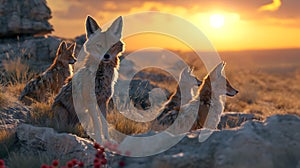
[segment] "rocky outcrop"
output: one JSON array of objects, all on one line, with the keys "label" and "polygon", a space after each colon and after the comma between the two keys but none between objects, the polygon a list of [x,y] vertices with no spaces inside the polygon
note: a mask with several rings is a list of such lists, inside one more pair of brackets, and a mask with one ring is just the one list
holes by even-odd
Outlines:
[{"label": "rocky outcrop", "polygon": [[[250,168],[255,167],[262,168],[285,167],[300,167],[300,143],[300,134],[298,133],[300,129],[300,117],[291,115],[276,115],[268,118],[263,122],[257,121],[248,121],[238,128],[222,130],[213,132],[211,136],[204,142],[199,142],[199,136],[203,130],[199,130],[188,134],[177,144],[168,150],[162,153],[153,156],[137,158],[133,157],[117,156],[111,156],[110,166],[114,167],[118,167],[118,162],[114,162],[120,160],[126,161],[125,167],[135,168],[162,167],[167,168],[204,167],[202,168],[219,167],[225,168],[238,167]],[[18,152],[29,154],[42,153],[62,159],[76,158],[88,164],[85,165],[91,165],[93,161],[95,150],[93,147],[93,143],[85,139],[80,138],[74,135],[63,133],[56,133],[52,128],[36,127],[26,124],[22,124],[17,127],[16,135],[19,148]],[[153,135],[153,132],[141,136],[141,137]],[[152,146],[143,146],[140,148],[152,148]],[[139,149],[139,146],[134,147]]]},{"label": "rocky outcrop", "polygon": [[[47,5],[46,0],[15,0],[11,1],[7,0],[0,0],[0,69],[0,73],[1,83],[6,83],[7,79],[6,78],[10,72],[5,72],[7,71],[3,66],[2,62],[8,60],[12,62],[16,59],[20,59],[22,64],[29,64],[30,69],[34,70],[34,73],[38,73],[46,69],[52,62],[61,39],[53,37],[47,37],[41,36],[52,32],[53,30],[52,26],[50,25],[48,21],[51,17],[51,12]],[[8,68],[11,70],[13,68]]]},{"label": "rocky outcrop", "polygon": [[71,134],[61,133],[55,132],[52,128],[40,127],[35,127],[31,125],[23,124],[18,126],[16,131],[17,141],[20,147],[17,152],[25,153],[29,155],[40,154],[46,154],[49,156],[54,156],[62,160],[66,160],[75,158],[76,159],[84,162],[86,166],[92,165],[94,157],[96,151],[93,147],[93,143],[87,140],[76,136]]},{"label": "rocky outcrop", "polygon": [[61,39],[49,36],[50,37],[30,37],[17,40],[18,39],[12,40],[14,39],[8,39],[0,43],[0,64],[2,60],[15,59],[13,58],[19,57],[23,60],[27,60],[32,62],[31,63],[34,67],[34,63],[39,63],[39,67],[41,62],[52,62],[55,57],[56,52]]},{"label": "rocky outcrop", "polygon": [[218,129],[223,130],[221,129],[235,128],[241,126],[244,122],[248,121],[257,120],[262,120],[262,118],[258,117],[253,114],[247,114],[236,112],[226,112],[222,114],[221,119],[218,125]]},{"label": "rocky outcrop", "polygon": [[23,123],[25,122],[29,115],[29,109],[20,104],[16,102],[14,104],[9,107],[2,109],[0,109],[0,130],[12,130],[16,128],[18,124]]},{"label": "rocky outcrop", "polygon": [[245,123],[238,129],[231,129],[219,131],[215,131],[206,141],[200,143],[198,137],[201,131],[197,131],[189,134],[185,137],[176,145],[167,151],[151,157],[135,158],[123,157],[118,159],[125,159],[126,167],[134,168],[136,167],[143,168],[153,167],[176,168],[183,168],[187,167],[192,168],[204,168],[219,167],[226,168],[239,167],[250,168],[255,167],[259,168],[294,167],[300,166],[300,134],[298,133],[300,129],[300,119],[298,116],[288,115],[277,115],[270,117],[263,122],[255,121],[250,121]]},{"label": "rocky outcrop", "polygon": [[13,37],[25,35],[38,35],[50,33],[53,29],[51,25],[50,25],[48,21],[51,17],[51,11],[47,6],[45,0],[0,0],[0,25],[1,23],[0,32],[0,38],[7,37]]}]

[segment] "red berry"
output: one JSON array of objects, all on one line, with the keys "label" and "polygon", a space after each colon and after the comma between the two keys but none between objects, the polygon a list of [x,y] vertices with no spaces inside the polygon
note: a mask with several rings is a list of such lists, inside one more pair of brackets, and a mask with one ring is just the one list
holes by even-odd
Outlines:
[{"label": "red berry", "polygon": [[72,160],[73,165],[75,165],[79,162],[75,159]]},{"label": "red berry", "polygon": [[105,157],[104,153],[102,151],[98,151],[95,156],[98,158],[102,158]]},{"label": "red berry", "polygon": [[47,167],[49,168],[54,168],[54,167],[50,165],[50,166]]},{"label": "red berry", "polygon": [[0,166],[4,166],[5,164],[4,160],[1,160],[0,158]]},{"label": "red berry", "polygon": [[105,155],[97,153],[95,156],[97,157],[95,158],[99,158],[99,159],[103,157]]},{"label": "red berry", "polygon": [[96,143],[94,143],[94,147],[95,149],[99,149],[101,147],[100,144]]},{"label": "red berry", "polygon": [[95,163],[94,164],[94,168],[101,168],[101,163],[99,162]]},{"label": "red berry", "polygon": [[98,148],[100,149],[100,151],[104,152],[105,150],[105,148],[103,147]]},{"label": "red berry", "polygon": [[43,164],[42,163],[41,168],[47,168],[49,167],[45,164]]},{"label": "red berry", "polygon": [[69,168],[72,168],[74,166],[72,161],[70,161],[67,163],[67,167]]},{"label": "red berry", "polygon": [[107,163],[107,158],[106,160],[105,158],[101,160],[101,164],[106,165]]},{"label": "red berry", "polygon": [[120,161],[119,164],[120,167],[124,167],[125,166],[125,162],[124,161]]},{"label": "red berry", "polygon": [[97,151],[97,153],[103,155],[104,152],[102,151]]},{"label": "red berry", "polygon": [[56,167],[59,165],[59,161],[57,160],[53,160],[52,165]]},{"label": "red berry", "polygon": [[100,160],[97,158],[94,159],[94,164],[99,163],[100,163]]},{"label": "red berry", "polygon": [[1,165],[0,168],[5,168],[5,166],[3,165]]},{"label": "red berry", "polygon": [[80,167],[84,167],[84,163],[83,162],[79,162],[78,166]]}]

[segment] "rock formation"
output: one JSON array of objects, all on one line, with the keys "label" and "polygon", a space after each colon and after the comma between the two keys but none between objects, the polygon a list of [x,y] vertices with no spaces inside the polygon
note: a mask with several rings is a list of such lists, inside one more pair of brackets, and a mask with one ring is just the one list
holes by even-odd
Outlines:
[{"label": "rock formation", "polygon": [[31,36],[36,35],[43,35],[49,33],[54,30],[48,21],[51,17],[51,11],[47,6],[45,0],[0,0],[0,25],[1,23],[0,32],[0,38],[21,36],[23,35],[27,35]]},{"label": "rock formation", "polygon": [[187,167],[192,168],[205,168],[218,167],[222,168],[239,167],[250,168],[254,167],[261,168],[286,167],[300,167],[300,134],[298,133],[300,129],[300,119],[298,116],[288,115],[276,115],[268,118],[264,122],[254,121],[249,121],[245,123],[239,128],[223,130],[214,132],[207,140],[201,143],[198,140],[198,136],[201,131],[197,131],[189,134],[185,137],[176,145],[164,152],[154,156],[138,158],[123,157],[117,158],[124,160],[125,158],[126,167],[135,168],[161,167],[168,168],[183,168]]},{"label": "rock formation", "polygon": [[71,134],[63,133],[59,133],[55,132],[52,128],[40,127],[36,127],[26,124],[22,124],[18,126],[16,132],[17,140],[19,147],[18,152],[26,153],[29,155],[35,154],[44,153],[50,156],[55,156],[61,160],[69,158],[70,159],[76,158],[78,160],[85,162],[85,166],[92,165],[96,151],[93,147],[93,142],[87,140],[76,136]]}]

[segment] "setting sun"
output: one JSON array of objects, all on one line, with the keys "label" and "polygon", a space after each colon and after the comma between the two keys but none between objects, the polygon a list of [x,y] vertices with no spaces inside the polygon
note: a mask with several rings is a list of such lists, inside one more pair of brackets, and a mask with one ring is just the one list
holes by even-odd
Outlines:
[{"label": "setting sun", "polygon": [[214,14],[210,16],[210,25],[214,28],[219,28],[223,26],[224,26],[225,19],[223,18],[225,18],[224,15],[218,14]]}]

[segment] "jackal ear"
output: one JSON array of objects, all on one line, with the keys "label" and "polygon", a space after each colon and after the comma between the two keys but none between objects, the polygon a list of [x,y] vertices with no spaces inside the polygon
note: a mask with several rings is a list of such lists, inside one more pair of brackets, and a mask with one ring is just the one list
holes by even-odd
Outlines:
[{"label": "jackal ear", "polygon": [[63,54],[62,53],[63,51],[67,50],[67,45],[65,41],[62,41],[59,46],[57,51],[57,55]]},{"label": "jackal ear", "polygon": [[212,72],[211,70],[210,76],[213,78],[217,78],[221,76],[222,76],[222,72],[224,69],[225,63],[223,60],[223,62],[217,65],[213,70]]},{"label": "jackal ear", "polygon": [[195,70],[195,67],[193,66],[192,67],[191,65],[190,70],[189,72],[192,76]]},{"label": "jackal ear", "polygon": [[122,33],[123,24],[123,20],[121,16],[119,16],[112,24],[108,29],[107,31],[108,31],[112,33],[117,36],[118,39],[121,39]]},{"label": "jackal ear", "polygon": [[190,68],[189,67],[185,67],[185,69],[184,67],[180,74],[179,81],[184,80],[185,80],[189,77],[187,76],[190,76]]},{"label": "jackal ear", "polygon": [[72,51],[72,55],[75,56],[76,46],[76,42],[75,42],[71,44],[68,49],[70,51]]},{"label": "jackal ear", "polygon": [[97,23],[91,16],[87,16],[86,23],[86,38],[88,39],[91,35],[92,34],[99,29],[100,29],[101,32],[101,29],[99,25]]},{"label": "jackal ear", "polygon": [[76,48],[77,45],[75,41],[73,44],[72,54],[74,54],[75,56]]},{"label": "jackal ear", "polygon": [[68,50],[74,50],[76,46],[76,43],[72,43],[69,47]]}]

